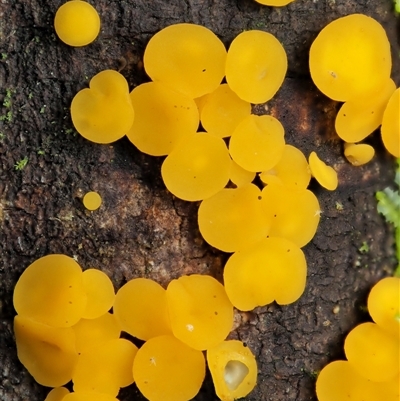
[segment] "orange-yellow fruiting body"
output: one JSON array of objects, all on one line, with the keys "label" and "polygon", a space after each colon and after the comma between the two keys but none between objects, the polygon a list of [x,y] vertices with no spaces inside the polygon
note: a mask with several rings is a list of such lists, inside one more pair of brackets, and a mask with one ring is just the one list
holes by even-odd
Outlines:
[{"label": "orange-yellow fruiting body", "polygon": [[108,394],[101,393],[90,391],[80,391],[78,392],[73,392],[65,396],[62,401],[118,401],[118,399]]},{"label": "orange-yellow fruiting body", "polygon": [[233,252],[247,247],[255,243],[264,238],[268,235],[271,222],[263,209],[261,202],[261,191],[255,184],[248,184],[235,189],[224,189],[213,196],[203,201],[200,206],[198,212],[198,221],[200,233],[209,244],[225,252]]},{"label": "orange-yellow fruiting body", "polygon": [[55,30],[59,38],[65,43],[71,46],[78,47],[84,46],[94,41],[98,35],[100,30],[100,18],[95,8],[85,1],[73,0],[65,3],[57,10],[54,21]]},{"label": "orange-yellow fruiting body", "polygon": [[55,388],[54,388],[49,392],[44,401],[62,401],[66,395],[70,393],[68,389],[64,387],[57,387]]},{"label": "orange-yellow fruiting body", "polygon": [[309,60],[311,76],[319,90],[332,99],[339,101],[346,101],[368,95],[373,97],[390,77],[391,65],[390,43],[382,26],[373,18],[360,14],[353,14],[338,19],[327,25],[319,34],[311,46]]},{"label": "orange-yellow fruiting body", "polygon": [[216,135],[222,138],[230,136],[238,124],[246,117],[250,115],[251,111],[251,104],[239,98],[230,88],[227,84],[222,84],[213,92],[207,96],[201,110],[201,122],[204,129],[208,133]]},{"label": "orange-yellow fruiting body", "polygon": [[91,191],[87,193],[86,193],[83,198],[83,203],[86,209],[92,211],[96,210],[101,206],[102,200],[101,196],[96,192],[92,191]]},{"label": "orange-yellow fruiting body", "polygon": [[311,178],[311,172],[306,158],[302,152],[296,147],[286,144],[282,156],[278,163],[271,170],[265,171],[259,175],[261,180],[265,183],[268,184],[275,180],[269,176],[273,175],[279,179],[278,183],[285,184],[286,186],[298,189],[305,189],[307,188]]},{"label": "orange-yellow fruiting body", "polygon": [[315,235],[320,219],[320,206],[317,198],[313,192],[305,189],[294,190],[293,187],[271,183],[262,189],[262,205],[271,222],[269,235],[273,237],[279,237],[288,239],[300,247],[305,246]]},{"label": "orange-yellow fruiting body", "polygon": [[142,152],[155,156],[161,156],[169,154],[176,145],[178,141],[188,135],[195,133],[199,124],[199,113],[195,102],[187,96],[177,92],[161,83],[151,82],[137,86],[130,94],[130,98],[135,111],[135,119],[130,129],[127,134],[129,140]]},{"label": "orange-yellow fruiting body", "polygon": [[105,144],[113,142],[123,137],[131,127],[134,120],[134,112],[129,95],[129,90],[127,80],[119,73],[112,70],[103,70],[92,78],[89,84],[90,88],[83,89],[76,94],[71,103],[71,115],[72,121],[77,131],[84,137],[92,142]]},{"label": "orange-yellow fruiting body", "polygon": [[216,346],[207,350],[207,361],[213,380],[217,396],[223,401],[232,401],[244,397],[250,393],[256,385],[257,377],[257,366],[255,358],[250,349],[244,346],[241,341],[233,340],[225,341]]},{"label": "orange-yellow fruiting body", "polygon": [[230,181],[238,187],[244,186],[251,183],[254,179],[256,174],[253,172],[248,171],[244,169],[235,162],[233,160],[231,164],[230,177]]},{"label": "orange-yellow fruiting body", "polygon": [[368,297],[368,302],[367,304],[369,312],[374,322],[384,329],[389,331],[395,336],[400,337],[400,278],[396,277],[388,277],[381,280],[372,288]]},{"label": "orange-yellow fruiting body", "polygon": [[84,313],[82,317],[86,319],[93,319],[101,316],[110,310],[114,302],[115,294],[113,285],[109,277],[103,272],[97,269],[86,269],[82,275],[84,288],[87,295],[87,304]]},{"label": "orange-yellow fruiting body", "polygon": [[75,335],[72,328],[58,328],[45,325],[21,316],[17,315],[14,320],[14,331],[16,339],[18,357],[21,362],[38,383],[45,386],[54,387],[62,386],[71,380],[73,372],[77,362],[78,356],[75,346]]},{"label": "orange-yellow fruiting body", "polygon": [[364,323],[355,327],[347,336],[345,340],[344,348],[346,356],[349,362],[360,375],[374,382],[382,382],[389,381],[399,375],[400,365],[400,348],[399,337],[394,336],[374,323]]},{"label": "orange-yellow fruiting body", "polygon": [[352,165],[357,166],[363,165],[371,161],[375,154],[375,150],[371,145],[365,144],[348,144],[346,143],[344,147],[344,154],[347,159]]},{"label": "orange-yellow fruiting body", "polygon": [[315,151],[312,151],[309,157],[309,164],[312,176],[316,179],[321,186],[327,189],[332,191],[336,189],[338,185],[338,179],[336,171],[331,167],[327,165],[319,158]]},{"label": "orange-yellow fruiting body", "polygon": [[154,35],[150,40],[145,50],[143,62],[146,72],[154,82],[160,82],[180,93],[187,95],[193,99],[214,91],[223,80],[226,56],[226,50],[224,45],[213,32],[205,27],[195,24],[181,23],[166,27]]},{"label": "orange-yellow fruiting body", "polygon": [[272,34],[257,30],[251,30],[240,33],[232,42],[229,48],[226,63],[226,79],[231,89],[242,99],[251,103],[263,103],[271,99],[276,93],[282,84],[287,70],[287,58],[286,53],[282,45]]},{"label": "orange-yellow fruiting body", "polygon": [[276,7],[287,6],[285,5],[289,4],[295,0],[254,0],[257,2],[264,5]]},{"label": "orange-yellow fruiting body", "polygon": [[133,383],[132,366],[138,348],[128,340],[124,339],[114,339],[106,342],[98,346],[90,349],[80,354],[72,376],[74,392],[91,391],[108,394],[115,397],[118,394],[120,387],[125,387]]},{"label": "orange-yellow fruiting body", "polygon": [[284,133],[284,129],[281,123],[274,117],[267,115],[260,116],[250,115],[242,120],[235,129],[231,137],[229,145],[229,151],[233,160],[240,166],[246,170],[254,172],[266,171],[274,167],[282,157],[285,145]]},{"label": "orange-yellow fruiting body", "polygon": [[117,339],[120,337],[121,329],[114,315],[109,313],[107,313],[95,319],[81,319],[77,324],[71,327],[75,331],[76,343],[76,349],[78,353],[85,352],[94,347],[96,347],[110,340]]},{"label": "orange-yellow fruiting body", "polygon": [[122,329],[133,336],[146,341],[154,337],[172,333],[168,317],[166,291],[159,284],[152,280],[144,278],[138,278],[129,281],[118,290],[114,304],[113,311]]},{"label": "orange-yellow fruiting body", "polygon": [[389,100],[396,88],[394,81],[389,78],[375,96],[365,96],[345,102],[340,109],[336,117],[335,124],[335,128],[338,136],[346,142],[352,143],[361,141],[374,131],[381,125],[384,111]]},{"label": "orange-yellow fruiting body", "polygon": [[389,100],[383,115],[381,131],[382,140],[387,151],[397,158],[400,158],[400,88],[398,88],[392,95]]},{"label": "orange-yellow fruiting body", "polygon": [[82,316],[86,307],[87,299],[83,284],[82,272],[81,268],[75,260],[65,255],[54,254],[45,256],[34,261],[22,274],[15,287],[13,299],[15,309],[20,316],[32,319],[41,323],[56,327],[69,327],[75,324]]},{"label": "orange-yellow fruiting body", "polygon": [[191,348],[174,337],[166,335],[153,338],[146,342],[139,350],[133,364],[133,375],[137,386],[142,394],[150,401],[188,401],[195,397],[200,388],[205,376],[205,360],[202,352]]},{"label": "orange-yellow fruiting body", "polygon": [[231,161],[227,147],[223,139],[207,133],[200,132],[189,135],[179,143],[167,157],[164,161],[161,168],[161,174],[164,182],[168,190],[174,195],[181,199],[189,201],[196,201],[205,199],[212,196],[225,187],[229,180]]},{"label": "orange-yellow fruiting body", "polygon": [[174,336],[192,348],[199,350],[204,350],[217,345],[224,340],[232,329],[233,323],[233,307],[226,294],[224,287],[215,278],[205,275],[192,275],[188,276],[183,276],[170,282],[167,288],[167,295],[168,311],[172,329]]},{"label": "orange-yellow fruiting body", "polygon": [[269,237],[243,250],[234,253],[227,261],[224,271],[224,281],[225,289],[230,300],[237,309],[248,312],[258,306],[263,306],[275,301],[279,304],[284,305],[294,302],[301,296],[305,288],[307,268],[305,257],[301,249],[292,242],[282,238]]}]

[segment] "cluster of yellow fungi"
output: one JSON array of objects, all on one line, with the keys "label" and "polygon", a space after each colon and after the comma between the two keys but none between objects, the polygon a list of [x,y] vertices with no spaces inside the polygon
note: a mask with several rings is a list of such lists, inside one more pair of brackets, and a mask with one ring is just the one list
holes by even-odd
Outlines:
[{"label": "cluster of yellow fungi", "polygon": [[316,390],[319,401],[398,401],[400,394],[399,380],[400,376],[400,277],[389,277],[381,280],[374,286],[370,292],[367,303],[369,312],[374,322],[363,323],[352,329],[345,339],[344,349],[347,360],[336,361],[329,364],[323,368],[318,377],[316,385]]},{"label": "cluster of yellow fungi", "polygon": [[[142,278],[133,279],[122,286],[116,294],[112,283],[106,274],[94,268],[83,271],[75,260],[65,255],[53,254],[38,259],[26,269],[15,286],[13,303],[17,313],[14,323],[18,357],[39,384],[54,388],[49,394],[45,401],[115,401],[121,387],[126,387],[134,382],[145,397],[151,401],[187,401],[193,398],[199,391],[205,376],[206,363],[203,351],[207,352],[207,360],[219,397],[224,401],[232,401],[248,394],[256,384],[257,366],[252,352],[239,341],[225,341],[233,326],[233,307],[222,285],[215,278],[205,275],[183,276],[170,282],[166,290],[153,280]],[[121,337],[121,330],[146,343],[139,349],[130,341]],[[73,393],[63,386],[72,380]]]}]

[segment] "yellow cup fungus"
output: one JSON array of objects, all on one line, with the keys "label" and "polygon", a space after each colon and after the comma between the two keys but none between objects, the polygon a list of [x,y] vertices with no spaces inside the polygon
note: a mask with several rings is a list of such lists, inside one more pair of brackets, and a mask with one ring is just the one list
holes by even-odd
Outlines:
[{"label": "yellow cup fungus", "polygon": [[258,306],[264,306],[275,301],[282,306],[296,301],[302,294],[305,288],[307,268],[305,257],[301,249],[290,241],[283,238],[270,237],[260,241],[252,246],[234,253],[227,261],[224,271],[224,281],[225,289],[230,300],[237,309],[248,312]]},{"label": "yellow cup fungus", "polygon": [[154,82],[160,82],[181,93],[193,99],[214,91],[220,84],[224,76],[226,56],[226,50],[224,45],[213,32],[205,27],[195,24],[181,23],[166,27],[154,35],[150,40],[145,50],[144,57],[144,67],[146,72]]},{"label": "yellow cup fungus", "polygon": [[207,133],[200,132],[192,134],[181,140],[164,161],[161,168],[161,174],[164,182],[167,188],[172,194],[181,199],[189,201],[196,201],[208,198],[224,188],[229,180],[231,161],[227,147],[222,138],[217,137]]},{"label": "yellow cup fungus", "polygon": [[97,392],[85,391],[81,391],[77,392],[73,392],[65,396],[62,401],[118,401],[116,398],[108,394],[101,393]]},{"label": "yellow cup fungus", "polygon": [[63,42],[70,46],[79,47],[87,45],[94,41],[98,35],[100,30],[100,18],[95,8],[90,4],[85,1],[73,0],[65,3],[58,9],[55,15],[54,24],[57,35]]},{"label": "yellow cup fungus", "polygon": [[199,123],[199,113],[194,100],[185,95],[177,92],[161,83],[153,82],[138,85],[130,94],[130,98],[135,111],[135,119],[131,127],[127,133],[128,139],[142,152],[155,156],[161,156],[169,154],[176,145],[178,141],[188,135],[196,133]]},{"label": "yellow cup fungus", "polygon": [[389,381],[399,375],[400,365],[400,347],[399,338],[392,335],[374,323],[363,323],[354,328],[347,336],[345,340],[344,348],[346,356],[349,362],[360,375],[372,381],[379,382]]},{"label": "yellow cup fungus", "polygon": [[143,345],[139,350],[135,358],[133,365],[133,375],[136,384],[142,394],[150,401],[189,401],[198,393],[205,376],[205,362],[203,353],[188,346],[171,335],[165,335],[152,338]]},{"label": "yellow cup fungus", "polygon": [[112,70],[103,70],[92,78],[89,84],[89,88],[83,89],[76,94],[71,103],[71,115],[72,121],[77,131],[84,137],[92,142],[105,144],[113,142],[123,137],[131,127],[134,120],[134,113],[129,95],[129,90],[127,80],[119,73]]},{"label": "yellow cup fungus", "polygon": [[285,145],[284,133],[284,129],[281,123],[274,117],[267,115],[260,116],[250,115],[241,121],[234,131],[230,139],[229,146],[229,151],[233,160],[240,166],[246,170],[253,172],[257,172],[269,170],[275,166],[282,157]]},{"label": "yellow cup fungus", "polygon": [[388,277],[379,281],[371,290],[369,294],[367,306],[370,314],[375,323],[384,329],[389,331],[395,336],[400,337],[400,278],[396,277]]},{"label": "yellow cup fungus", "polygon": [[84,288],[81,268],[75,260],[65,255],[57,254],[45,256],[34,261],[22,274],[15,287],[13,300],[15,309],[20,316],[32,319],[41,323],[56,327],[69,327],[75,324],[83,316],[86,306],[87,300],[87,296]]},{"label": "yellow cup fungus", "polygon": [[244,169],[235,162],[233,160],[231,164],[230,175],[230,180],[235,186],[239,187],[244,186],[251,183],[254,179],[256,175],[254,172],[251,172]]},{"label": "yellow cup fungus", "polygon": [[87,302],[85,310],[82,317],[88,319],[93,319],[101,316],[110,310],[114,302],[115,294],[113,285],[109,277],[102,271],[93,268],[85,270],[82,274],[84,289],[87,295]]},{"label": "yellow cup fungus", "polygon": [[257,366],[255,358],[250,349],[244,346],[241,341],[233,340],[225,341],[214,347],[207,350],[207,361],[213,380],[217,396],[223,401],[232,401],[244,397],[250,393],[256,385],[257,377]]},{"label": "yellow cup fungus", "polygon": [[49,392],[44,401],[62,401],[66,395],[70,393],[68,389],[64,387],[57,387],[55,388],[54,388]]},{"label": "yellow cup fungus", "polygon": [[266,102],[274,96],[282,84],[287,70],[287,58],[286,53],[283,47],[276,37],[269,33],[257,30],[251,30],[240,33],[232,42],[229,48],[226,63],[225,73],[228,84],[233,91],[242,99],[248,102],[257,104]]},{"label": "yellow cup fungus", "polygon": [[341,101],[346,101],[359,98],[368,95],[374,96],[390,77],[391,65],[390,43],[382,26],[373,18],[360,14],[352,14],[338,19],[328,24],[319,34],[312,44],[310,50],[310,57],[309,61],[311,76],[318,89],[327,96],[334,100]]},{"label": "yellow cup fungus", "polygon": [[207,96],[201,110],[200,120],[205,131],[218,136],[222,138],[229,137],[240,122],[251,113],[251,104],[239,98],[230,88],[227,84],[222,84],[213,92]]},{"label": "yellow cup fungus", "polygon": [[381,130],[381,134],[383,143],[388,152],[397,158],[400,158],[400,88],[397,88],[390,98],[387,105],[383,115]]},{"label": "yellow cup fungus", "polygon": [[171,329],[167,309],[167,302],[166,291],[159,284],[152,280],[144,278],[136,278],[128,282],[119,289],[117,293],[113,308],[115,316],[123,330],[133,336],[146,341],[154,337],[166,334],[171,334]]},{"label": "yellow cup fungus", "polygon": [[255,184],[248,184],[235,189],[224,189],[201,203],[198,212],[198,219],[199,229],[202,236],[210,245],[225,252],[233,252],[247,247],[267,236],[270,228],[270,220],[265,212],[261,203],[261,191]]},{"label": "yellow cup fungus", "polygon": [[89,391],[102,393],[116,396],[121,387],[125,387],[133,383],[132,366],[137,351],[137,347],[129,341],[125,339],[114,339],[103,343],[97,347],[94,347],[83,352],[79,356],[72,377],[74,391],[78,392]]},{"label": "yellow cup fungus", "polygon": [[352,143],[361,141],[373,132],[381,125],[384,111],[389,100],[396,88],[393,80],[389,79],[383,85],[381,89],[373,96],[366,96],[347,101],[341,107],[336,117],[335,124],[336,131],[339,137],[346,142]]},{"label": "yellow cup fungus", "polygon": [[[311,177],[310,169],[306,158],[302,151],[292,145],[286,144],[281,158],[278,162],[271,170],[265,171],[259,174],[261,181],[267,184],[274,182],[284,184],[286,186],[298,189],[305,189],[308,187]],[[279,181],[275,180],[274,176],[279,179]]]},{"label": "yellow cup fungus", "polygon": [[309,164],[312,176],[316,179],[321,186],[327,189],[332,191],[336,189],[338,185],[338,179],[336,171],[332,167],[327,165],[319,158],[315,151],[312,151],[309,157]]},{"label": "yellow cup fungus", "polygon": [[288,4],[294,1],[295,0],[254,0],[257,2],[263,5],[271,6],[276,7],[286,6]]},{"label": "yellow cup fungus", "polygon": [[291,241],[300,247],[305,246],[315,235],[320,219],[320,208],[318,200],[314,193],[305,189],[293,190],[293,188],[282,185],[271,183],[262,189],[262,198],[261,202],[266,214],[270,217],[271,224],[269,232],[269,236],[285,238]]},{"label": "yellow cup fungus", "polygon": [[352,165],[357,166],[363,165],[371,161],[375,154],[375,150],[372,146],[367,144],[363,144],[345,143],[344,148],[344,154],[347,159]]},{"label": "yellow cup fungus", "polygon": [[91,191],[87,193],[86,193],[83,198],[83,203],[86,209],[92,211],[96,210],[101,206],[102,200],[101,196],[96,192],[92,191]]},{"label": "yellow cup fungus", "polygon": [[205,275],[192,275],[188,276],[183,276],[170,282],[167,288],[167,297],[168,309],[173,335],[184,343],[193,348],[199,350],[205,350],[218,344],[224,340],[232,329],[233,323],[233,307],[226,294],[224,287],[215,278]]},{"label": "yellow cup fungus", "polygon": [[55,387],[62,386],[71,380],[73,372],[77,362],[78,356],[75,346],[75,335],[73,329],[68,327],[59,328],[46,325],[18,315],[14,318],[14,331],[16,339],[18,357],[21,362],[38,383],[44,386]]}]

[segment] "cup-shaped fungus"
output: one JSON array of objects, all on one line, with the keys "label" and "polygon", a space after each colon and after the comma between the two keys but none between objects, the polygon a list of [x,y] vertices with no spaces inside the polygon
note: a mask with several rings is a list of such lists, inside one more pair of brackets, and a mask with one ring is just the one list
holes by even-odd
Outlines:
[{"label": "cup-shaped fungus", "polygon": [[155,156],[161,156],[169,154],[181,138],[188,135],[196,132],[199,124],[199,113],[194,100],[182,94],[175,91],[161,83],[152,82],[138,85],[130,94],[131,101],[135,111],[135,119],[127,134],[129,140],[142,152]]},{"label": "cup-shaped fungus", "polygon": [[65,396],[62,400],[63,401],[118,401],[118,399],[108,394],[101,393],[97,392],[87,391],[80,391],[78,392],[73,392]]},{"label": "cup-shaped fungus", "polygon": [[71,115],[72,121],[77,131],[84,137],[92,142],[105,144],[113,142],[123,137],[129,130],[134,120],[134,112],[129,95],[129,90],[127,81],[118,71],[106,70],[99,73],[92,78],[89,84],[89,88],[83,89],[76,94],[71,103]]},{"label": "cup-shaped fungus", "polygon": [[113,285],[109,277],[103,272],[97,269],[86,269],[82,274],[84,288],[87,295],[87,302],[85,310],[82,317],[86,319],[93,319],[101,316],[110,310],[114,302],[115,294]]},{"label": "cup-shaped fungus", "polygon": [[284,129],[281,123],[274,117],[267,115],[260,116],[250,115],[240,122],[232,134],[229,145],[229,151],[233,160],[244,169],[253,172],[257,172],[269,170],[275,166],[282,157],[285,145],[284,133]]},{"label": "cup-shaped fungus", "polygon": [[83,203],[86,209],[92,211],[96,210],[101,206],[102,200],[101,196],[96,192],[92,191],[91,191],[87,193],[86,193],[83,198]]},{"label": "cup-shaped fungus", "polygon": [[256,385],[257,377],[257,366],[255,358],[250,349],[244,346],[241,341],[233,340],[225,341],[214,347],[207,350],[207,362],[211,373],[217,396],[223,401],[232,401],[244,397],[250,393]]},{"label": "cup-shaped fungus", "polygon": [[400,88],[398,88],[392,95],[389,100],[383,115],[381,130],[381,134],[383,143],[388,152],[394,156],[398,158],[400,157]]},{"label": "cup-shaped fungus", "polygon": [[391,68],[391,61],[390,44],[384,29],[377,21],[370,17],[360,14],[353,14],[338,19],[330,23],[321,31],[311,46],[309,64],[312,79],[320,91],[333,100],[344,101],[359,98],[368,94],[378,93],[390,76]]},{"label": "cup-shaped fungus", "polygon": [[32,319],[41,323],[56,327],[69,327],[75,324],[83,316],[86,306],[87,300],[87,296],[84,288],[81,268],[75,260],[65,255],[57,254],[45,256],[34,261],[23,273],[15,286],[13,300],[15,309],[20,316]]},{"label": "cup-shaped fungus", "polygon": [[276,7],[286,6],[288,4],[294,1],[295,0],[254,0],[257,2],[264,5]]},{"label": "cup-shaped fungus", "polygon": [[222,138],[230,136],[238,124],[246,117],[250,115],[251,111],[251,104],[239,98],[230,88],[227,84],[222,84],[213,92],[207,96],[202,107],[200,120],[205,131],[218,136]]},{"label": "cup-shaped fungus", "polygon": [[373,132],[381,125],[384,111],[389,100],[396,88],[395,84],[392,79],[388,79],[376,95],[370,97],[366,96],[348,101],[344,103],[338,112],[335,122],[335,128],[338,136],[346,142],[352,143],[361,141]]},{"label": "cup-shaped fungus", "polygon": [[307,268],[305,257],[301,249],[291,241],[281,238],[269,237],[245,249],[234,253],[227,261],[224,271],[224,281],[225,289],[230,300],[237,309],[248,312],[258,306],[265,306],[275,300],[278,304],[285,305],[296,301],[302,294],[305,288]]},{"label": "cup-shaped fungus", "polygon": [[113,308],[115,316],[121,326],[122,330],[142,340],[148,340],[154,337],[166,334],[171,334],[171,329],[168,317],[166,291],[159,284],[152,280],[144,278],[136,278],[128,282],[119,289],[117,293]]},{"label": "cup-shaped fungus", "polygon": [[85,352],[91,348],[96,347],[110,340],[117,339],[120,337],[121,329],[114,315],[109,313],[107,313],[95,319],[81,319],[77,324],[71,327],[75,331],[76,343],[76,349],[78,353]]},{"label": "cup-shaped fungus", "polygon": [[85,1],[73,0],[65,3],[57,10],[54,21],[55,30],[59,38],[65,43],[71,46],[78,47],[84,46],[94,41],[98,35],[100,30],[100,18],[95,8],[90,4]]},{"label": "cup-shaped fungus", "polygon": [[300,247],[305,246],[315,235],[320,219],[320,208],[318,200],[314,193],[306,189],[295,190],[291,187],[272,183],[262,189],[262,198],[261,203],[264,208],[265,212],[270,218],[271,223],[269,236],[285,238],[291,241]]},{"label": "cup-shaped fungus", "polygon": [[321,186],[327,189],[332,191],[336,189],[338,185],[338,179],[336,171],[332,167],[327,165],[319,158],[315,151],[312,151],[309,157],[309,164],[312,176],[316,179]]},{"label": "cup-shaped fungus", "polygon": [[68,389],[64,387],[57,387],[55,388],[54,388],[49,392],[44,401],[62,401],[66,395],[70,393]]},{"label": "cup-shaped fungus", "polygon": [[372,381],[379,382],[389,381],[399,375],[400,365],[400,343],[397,337],[386,331],[376,324],[367,322],[359,325],[349,332],[345,340],[344,348],[346,356],[349,362],[360,375]]},{"label": "cup-shaped fungus", "polygon": [[227,147],[222,138],[203,132],[192,134],[181,140],[163,162],[161,169],[162,178],[167,188],[172,194],[181,199],[189,201],[196,201],[205,199],[212,196],[225,187],[229,180],[231,161]]},{"label": "cup-shaped fungus", "polygon": [[251,183],[254,179],[256,174],[253,172],[248,171],[244,169],[235,162],[233,160],[231,164],[230,177],[230,181],[235,185],[238,187],[244,186]]},{"label": "cup-shaped fungus", "polygon": [[287,70],[287,58],[286,53],[283,47],[276,37],[269,33],[257,30],[251,30],[240,33],[232,42],[229,48],[226,63],[226,79],[231,89],[242,99],[251,103],[263,103],[271,99],[276,93],[282,84]]},{"label": "cup-shaped fungus", "polygon": [[137,386],[142,394],[150,401],[187,401],[192,399],[199,391],[205,376],[205,360],[202,352],[194,349],[183,343],[171,335],[166,335],[153,338],[146,342],[139,350],[133,364],[133,375]]},{"label": "cup-shaped fungus", "polygon": [[71,380],[73,372],[77,362],[78,356],[75,346],[75,334],[72,328],[62,328],[52,327],[17,315],[14,320],[14,329],[16,340],[18,357],[21,362],[38,383],[45,386],[56,387],[62,386]]},{"label": "cup-shaped fungus", "polygon": [[233,307],[226,294],[224,287],[215,278],[205,275],[191,275],[189,276],[183,276],[170,282],[167,288],[167,294],[168,310],[173,333],[176,338],[193,348],[199,350],[204,350],[214,346],[225,340],[227,336],[232,329],[233,323]]},{"label": "cup-shaped fungus", "polygon": [[78,392],[87,391],[91,391],[108,394],[115,396],[118,394],[120,387],[125,387],[133,383],[132,365],[138,349],[130,341],[123,339],[115,339],[106,342],[96,347],[88,349],[80,354],[72,376],[74,391]]},{"label": "cup-shaped fungus", "polygon": [[262,172],[259,176],[262,181],[267,184],[273,182],[274,178],[271,179],[272,176],[279,178],[280,182],[286,186],[298,189],[306,189],[310,181],[311,177],[310,169],[306,158],[302,151],[295,147],[287,144],[284,148],[282,156],[276,165],[270,170]]},{"label": "cup-shaped fungus", "polygon": [[201,203],[198,212],[198,221],[200,233],[209,244],[225,252],[233,252],[247,247],[255,243],[264,238],[268,235],[270,224],[270,220],[263,209],[261,202],[261,192],[259,188],[253,184],[248,184],[235,189],[224,189]]},{"label": "cup-shaped fungus", "polygon": [[363,144],[345,143],[344,148],[344,154],[347,159],[352,165],[357,166],[363,165],[371,161],[375,154],[375,150],[372,146],[367,144]]},{"label": "cup-shaped fungus", "polygon": [[206,27],[194,24],[181,23],[166,27],[154,35],[150,40],[145,50],[144,57],[144,67],[146,72],[154,82],[161,82],[176,91],[186,95],[193,99],[214,91],[220,84],[224,76],[226,56],[226,50],[224,45],[216,35]]},{"label": "cup-shaped fungus", "polygon": [[370,291],[367,304],[370,315],[376,324],[389,331],[394,335],[400,337],[400,278],[396,277],[388,277],[379,281]]}]

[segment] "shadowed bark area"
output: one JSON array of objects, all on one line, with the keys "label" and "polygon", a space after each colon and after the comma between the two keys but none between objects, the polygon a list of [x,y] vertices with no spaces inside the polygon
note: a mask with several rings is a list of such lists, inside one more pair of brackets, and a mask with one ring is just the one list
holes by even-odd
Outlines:
[{"label": "shadowed bark area", "polygon": [[[294,304],[283,307],[274,304],[246,313],[236,313],[235,329],[229,337],[243,340],[256,355],[259,368],[258,384],[246,401],[314,401],[315,374],[329,361],[343,357],[343,340],[349,329],[369,318],[362,307],[371,286],[382,277],[392,273],[394,266],[393,233],[376,211],[375,192],[393,183],[393,159],[383,151],[378,131],[368,141],[376,146],[378,156],[366,166],[355,168],[344,160],[342,144],[334,133],[334,121],[339,105],[320,94],[311,81],[308,70],[308,49],[319,31],[330,21],[351,13],[364,13],[377,19],[385,28],[392,44],[394,81],[400,83],[398,23],[389,0],[298,0],[284,8],[264,7],[251,0],[99,0],[93,2],[102,19],[101,34],[95,42],[83,48],[71,48],[59,41],[53,29],[54,13],[63,2],[58,0],[5,0],[0,3],[0,105],[7,97],[11,103],[0,107],[0,253],[0,399],[4,401],[43,401],[49,389],[35,383],[17,358],[12,324],[15,313],[12,303],[13,287],[24,269],[37,258],[52,253],[63,253],[76,258],[83,268],[95,267],[107,272],[118,290],[128,279],[141,276],[154,279],[165,287],[170,280],[184,274],[210,274],[221,280],[223,267],[228,255],[213,249],[202,240],[197,227],[197,204],[175,199],[165,188],[160,175],[161,159],[142,154],[125,138],[111,145],[98,145],[88,142],[74,131],[68,108],[77,91],[87,86],[92,76],[104,69],[120,70],[132,88],[148,79],[143,70],[142,58],[145,46],[151,36],[164,27],[179,22],[202,24],[214,31],[227,46],[242,30],[261,29],[276,35],[287,51],[289,62],[287,78],[275,98],[266,104],[253,107],[256,114],[269,113],[280,119],[285,128],[287,142],[300,148],[307,156],[314,149],[339,172],[339,189],[329,193],[313,183],[311,188],[318,196],[322,212],[320,227],[313,241],[304,248],[308,263],[308,280],[305,294]],[[89,190],[99,191],[103,199],[103,206],[94,213],[86,211],[81,198]],[[217,401],[209,374],[195,401]],[[145,400],[133,384],[118,395],[121,401]],[[28,164],[21,170],[15,170],[15,163],[26,158]],[[359,250],[365,241],[370,251],[363,253]]]}]

